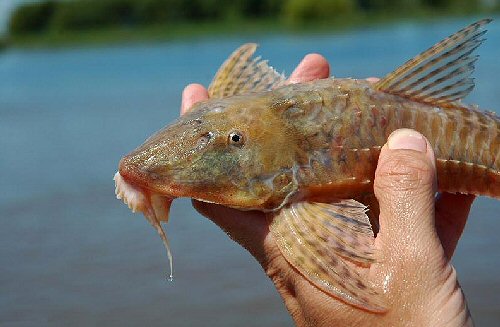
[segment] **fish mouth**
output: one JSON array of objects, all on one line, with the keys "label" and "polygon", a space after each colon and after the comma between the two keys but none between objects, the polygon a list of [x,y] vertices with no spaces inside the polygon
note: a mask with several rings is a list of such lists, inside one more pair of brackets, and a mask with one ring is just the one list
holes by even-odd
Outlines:
[{"label": "fish mouth", "polygon": [[173,260],[167,236],[160,223],[161,221],[168,222],[170,209],[174,197],[162,195],[128,182],[118,170],[114,176],[116,197],[121,200],[134,212],[142,212],[151,225],[156,229],[162,240],[166,250],[169,261],[170,271],[169,280],[172,280],[173,276]]},{"label": "fish mouth", "polygon": [[170,208],[171,204],[175,197],[166,196],[146,189],[133,183],[128,182],[127,179],[122,176],[120,172],[116,172],[114,176],[115,186],[115,192],[117,199],[121,199],[133,212],[141,212],[150,220],[163,221],[168,222]]}]

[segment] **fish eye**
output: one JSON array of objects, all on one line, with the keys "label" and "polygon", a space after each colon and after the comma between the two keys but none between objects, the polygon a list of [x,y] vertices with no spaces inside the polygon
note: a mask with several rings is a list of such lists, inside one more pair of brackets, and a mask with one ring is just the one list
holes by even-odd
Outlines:
[{"label": "fish eye", "polygon": [[229,133],[228,139],[228,143],[232,145],[240,147],[244,145],[245,139],[243,133],[242,133],[238,131],[231,131],[233,132]]}]

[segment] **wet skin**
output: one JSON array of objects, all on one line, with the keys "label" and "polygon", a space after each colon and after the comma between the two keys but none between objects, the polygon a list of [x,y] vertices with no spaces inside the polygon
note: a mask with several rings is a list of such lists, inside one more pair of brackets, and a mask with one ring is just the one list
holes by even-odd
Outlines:
[{"label": "wet skin", "polygon": [[[260,212],[244,212],[217,205],[194,201],[195,208],[219,226],[234,240],[244,247],[256,258],[275,285],[293,319],[298,326],[429,326],[442,325],[449,320],[449,326],[472,324],[454,270],[449,262],[464,228],[474,196],[443,193],[435,200],[436,175],[433,150],[419,133],[404,130],[393,134],[381,151],[374,184],[376,196],[380,205],[380,231],[376,238],[375,245],[385,260],[370,267],[370,280],[376,287],[387,290],[388,313],[376,314],[357,309],[320,291],[289,265],[279,250],[269,230],[265,215]],[[329,65],[321,55],[309,54],[299,65],[289,79],[290,84],[329,77]],[[182,113],[186,112],[193,104],[208,98],[207,90],[199,84],[190,84],[183,92]]]}]

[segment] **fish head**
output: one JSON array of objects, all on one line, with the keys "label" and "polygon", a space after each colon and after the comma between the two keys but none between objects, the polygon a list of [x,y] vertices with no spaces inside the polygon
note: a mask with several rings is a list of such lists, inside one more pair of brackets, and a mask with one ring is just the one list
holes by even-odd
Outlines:
[{"label": "fish head", "polygon": [[119,168],[120,174],[127,182],[149,190],[154,193],[174,197],[188,197],[242,209],[272,210],[280,206],[284,200],[294,189],[293,174],[293,166],[295,153],[294,136],[283,122],[278,111],[274,109],[270,100],[265,97],[247,95],[207,100],[196,105],[187,113],[149,138],[146,142],[121,160]]}]

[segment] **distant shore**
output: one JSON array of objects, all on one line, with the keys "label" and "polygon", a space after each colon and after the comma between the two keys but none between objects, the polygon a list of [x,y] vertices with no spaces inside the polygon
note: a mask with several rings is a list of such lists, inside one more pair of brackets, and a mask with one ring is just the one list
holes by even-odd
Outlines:
[{"label": "distant shore", "polygon": [[130,27],[120,26],[113,26],[75,31],[66,31],[62,32],[49,30],[44,32],[10,36],[0,41],[0,49],[5,48],[39,48],[101,46],[144,43],[164,42],[187,39],[194,39],[204,37],[225,37],[246,36],[281,33],[292,34],[315,33],[323,34],[332,33],[361,28],[369,28],[375,26],[388,25],[403,22],[434,22],[446,19],[456,19],[470,17],[471,22],[477,19],[492,16],[492,13],[478,14],[471,15],[421,12],[402,16],[382,14],[354,15],[329,22],[319,22],[296,25],[287,24],[273,19],[242,19],[199,22],[185,22],[173,24],[160,24]]}]

